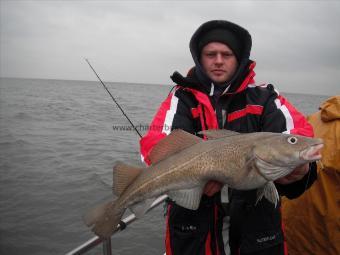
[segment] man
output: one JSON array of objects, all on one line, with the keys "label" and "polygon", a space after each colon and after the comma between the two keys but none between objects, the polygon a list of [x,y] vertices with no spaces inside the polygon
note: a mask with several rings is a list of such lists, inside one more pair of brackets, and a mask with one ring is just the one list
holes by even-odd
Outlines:
[{"label": "man", "polygon": [[[292,133],[309,136],[313,136],[312,128],[300,113],[270,85],[257,86],[254,82],[254,73],[255,62],[249,59],[251,47],[251,37],[246,29],[227,21],[215,20],[202,24],[193,35],[190,42],[190,49],[195,65],[185,78],[176,71],[171,78],[177,85],[174,90],[161,105],[152,122],[149,131],[140,141],[142,157],[147,164],[151,163],[148,156],[154,145],[175,129],[182,129],[188,132],[195,134],[202,130],[213,129],[227,129],[243,133],[264,131]],[[229,210],[224,210],[221,201],[221,184],[210,180],[206,185],[199,209],[195,211],[185,209],[177,205],[172,201],[168,201],[166,235],[166,251],[168,255],[187,254],[222,254],[229,253],[228,249],[224,250],[222,234],[223,218],[228,214],[230,218],[230,248],[232,254],[285,254],[285,248],[279,207],[275,208],[266,200],[262,200],[255,206],[256,190],[246,191],[230,190],[229,195],[230,203]],[[298,168],[289,175],[278,180],[275,184],[280,194],[292,198],[299,196],[316,178],[315,164],[312,168],[306,165]]]}]

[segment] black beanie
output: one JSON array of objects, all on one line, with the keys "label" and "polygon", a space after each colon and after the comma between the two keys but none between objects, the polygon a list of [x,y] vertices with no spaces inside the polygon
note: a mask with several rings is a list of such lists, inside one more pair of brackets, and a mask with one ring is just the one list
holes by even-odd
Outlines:
[{"label": "black beanie", "polygon": [[240,42],[236,35],[232,31],[222,28],[215,28],[203,34],[199,40],[198,44],[198,48],[199,52],[201,52],[204,46],[211,42],[219,42],[225,44],[229,47],[230,47],[239,62],[240,62],[241,54],[241,47]]}]

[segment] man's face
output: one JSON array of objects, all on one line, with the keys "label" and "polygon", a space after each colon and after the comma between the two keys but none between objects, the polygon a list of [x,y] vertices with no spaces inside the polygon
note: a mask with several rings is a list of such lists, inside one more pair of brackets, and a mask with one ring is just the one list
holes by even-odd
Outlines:
[{"label": "man's face", "polygon": [[233,76],[238,66],[238,62],[232,50],[225,44],[217,42],[211,42],[204,46],[201,53],[201,59],[200,61],[203,68],[208,76],[214,83],[221,84],[229,81]]}]

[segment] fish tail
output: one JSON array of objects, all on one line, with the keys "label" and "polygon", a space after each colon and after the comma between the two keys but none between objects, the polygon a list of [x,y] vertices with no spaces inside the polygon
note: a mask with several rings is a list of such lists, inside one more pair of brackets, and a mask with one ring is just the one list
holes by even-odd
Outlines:
[{"label": "fish tail", "polygon": [[109,202],[98,206],[88,212],[83,218],[85,223],[88,227],[92,227],[91,230],[97,235],[102,238],[109,238],[112,234],[118,230],[118,226],[125,211],[125,208],[121,207],[115,202]]}]

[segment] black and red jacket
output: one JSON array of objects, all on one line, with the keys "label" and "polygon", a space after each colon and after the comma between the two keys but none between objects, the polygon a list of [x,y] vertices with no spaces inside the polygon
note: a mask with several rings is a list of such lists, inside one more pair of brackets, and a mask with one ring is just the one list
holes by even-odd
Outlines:
[{"label": "black and red jacket", "polygon": [[[230,94],[226,93],[216,100],[202,89],[195,87],[191,80],[187,85],[184,78],[174,74],[173,79],[182,81],[160,106],[151,124],[148,132],[140,141],[142,158],[146,163],[150,163],[148,156],[154,145],[175,129],[182,129],[196,135],[200,130],[223,128],[243,133],[267,131],[297,134],[307,136],[313,136],[312,128],[303,115],[296,110],[289,102],[276,91],[272,85],[254,85],[254,62],[249,67],[249,73],[237,92]],[[223,254],[223,244],[221,238],[221,219],[224,215],[218,200],[220,195],[210,198],[204,197],[202,205],[196,213],[171,203],[168,208],[166,243],[167,254]],[[235,242],[241,250],[250,251],[283,242],[283,234],[281,223],[280,208],[275,209],[263,199],[255,208],[254,204],[256,191],[232,191],[231,204],[231,229],[236,228],[235,233],[230,232],[230,238],[237,237]],[[295,198],[305,191],[307,177],[309,177],[308,187],[316,179],[315,169],[311,174],[300,181],[289,185],[277,185],[279,193],[290,198]],[[241,219],[238,214],[240,210],[248,214]],[[259,243],[258,240],[267,240],[266,242]],[[236,216],[234,225],[233,212]],[[194,233],[199,230],[204,233]],[[181,242],[171,241],[181,239]],[[188,248],[187,252],[184,247]]]},{"label": "black and red jacket", "polygon": [[[171,78],[177,85],[161,105],[153,119],[148,132],[140,141],[142,159],[148,164],[151,163],[148,156],[154,145],[175,129],[182,129],[196,135],[200,130],[215,129],[227,129],[243,133],[258,132],[275,132],[296,134],[313,137],[312,127],[301,113],[296,110],[288,101],[277,92],[271,84],[256,85],[254,79],[255,74],[254,70],[255,62],[245,59],[239,69],[236,77],[228,88],[216,93],[219,88],[211,84],[203,82],[198,75],[197,69],[199,65],[196,58],[196,67],[191,70],[186,78],[175,72]],[[228,213],[230,217],[230,245],[232,254],[286,254],[280,211],[280,206],[275,208],[263,198],[255,207],[256,195],[256,190],[244,191],[232,190],[230,197],[230,209]],[[222,235],[222,220],[226,213],[221,204],[220,193],[211,197],[203,196],[198,210],[194,211],[183,208],[170,201],[168,206],[166,236],[166,249],[167,255],[189,254],[202,255],[215,254],[213,255],[224,254]],[[316,179],[316,171],[315,164],[311,164],[310,172],[301,180],[288,185],[276,185],[280,195],[290,198],[295,198],[304,192]]]}]

